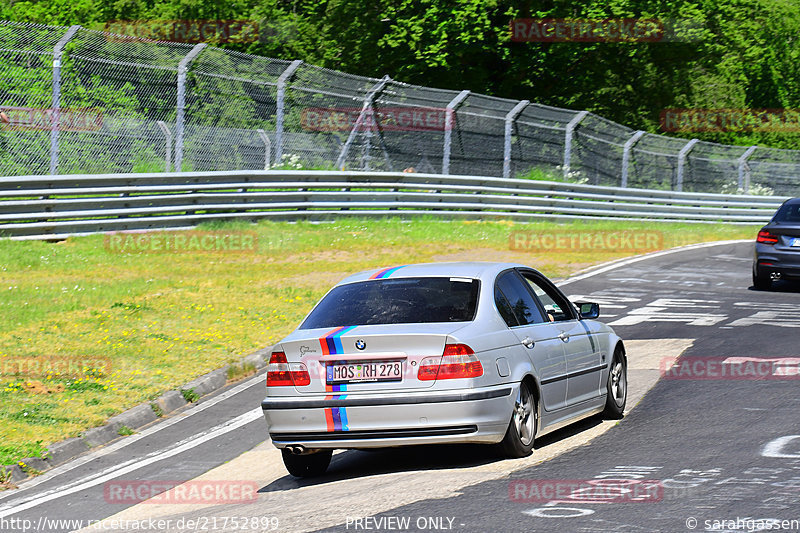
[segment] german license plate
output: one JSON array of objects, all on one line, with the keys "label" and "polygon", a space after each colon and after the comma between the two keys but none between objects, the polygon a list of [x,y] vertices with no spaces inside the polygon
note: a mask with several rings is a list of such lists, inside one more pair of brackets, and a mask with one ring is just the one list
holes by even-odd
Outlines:
[{"label": "german license plate", "polygon": [[336,363],[327,365],[326,374],[326,380],[328,384],[371,382],[394,381],[400,381],[402,378],[402,361],[389,361],[387,362],[369,362],[347,363]]},{"label": "german license plate", "polygon": [[793,247],[800,247],[800,238],[794,238],[790,239],[790,246]]}]

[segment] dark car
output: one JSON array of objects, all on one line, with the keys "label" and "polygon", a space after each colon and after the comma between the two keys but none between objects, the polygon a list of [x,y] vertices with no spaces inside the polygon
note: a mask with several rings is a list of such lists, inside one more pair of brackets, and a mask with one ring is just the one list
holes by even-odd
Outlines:
[{"label": "dark car", "polygon": [[783,203],[770,222],[759,231],[756,241],[753,268],[753,284],[756,289],[765,290],[770,288],[775,279],[800,279],[800,198],[793,198]]}]

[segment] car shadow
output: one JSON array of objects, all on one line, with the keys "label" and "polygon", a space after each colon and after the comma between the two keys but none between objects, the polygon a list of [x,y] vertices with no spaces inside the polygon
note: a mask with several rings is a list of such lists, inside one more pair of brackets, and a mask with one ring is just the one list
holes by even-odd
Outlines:
[{"label": "car shadow", "polygon": [[566,439],[579,434],[584,431],[588,430],[601,424],[605,419],[600,415],[596,415],[591,417],[581,420],[547,435],[536,439],[534,446],[534,454],[538,450],[560,442]]},{"label": "car shadow", "polygon": [[763,292],[767,293],[772,292],[795,293],[800,293],[800,282],[794,281],[783,280],[773,281],[771,288],[764,290],[757,289],[753,286],[748,287],[748,290],[758,292]]},{"label": "car shadow", "polygon": [[[371,450],[347,450],[334,455],[326,474],[312,478],[296,478],[288,474],[262,487],[258,492],[262,493],[277,492],[311,486],[331,483],[343,480],[403,472],[428,471],[468,468],[507,460],[500,453],[496,446],[476,444],[452,444],[450,445],[422,445],[391,448],[379,448]],[[598,415],[580,421],[540,438],[536,438],[533,455],[537,451],[560,442],[603,423],[603,418]]]}]

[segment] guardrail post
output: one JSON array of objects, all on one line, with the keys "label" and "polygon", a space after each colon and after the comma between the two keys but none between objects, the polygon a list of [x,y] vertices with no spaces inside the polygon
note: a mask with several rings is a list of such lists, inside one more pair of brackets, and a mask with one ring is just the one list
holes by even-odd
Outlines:
[{"label": "guardrail post", "polygon": [[575,129],[582,120],[587,116],[589,112],[584,110],[580,112],[567,124],[565,134],[564,162],[563,163],[563,175],[566,179],[570,171],[572,146],[572,142]]},{"label": "guardrail post", "polygon": [[264,170],[269,170],[270,166],[271,147],[271,143],[269,138],[263,129],[258,129],[257,131],[261,140],[265,146]]},{"label": "guardrail post", "polygon": [[745,194],[749,193],[750,185],[750,169],[747,161],[758,146],[750,146],[739,158],[737,162],[738,164],[738,189],[742,189]]},{"label": "guardrail post", "polygon": [[683,190],[683,178],[685,166],[686,158],[689,153],[693,148],[695,144],[700,141],[697,139],[692,139],[679,151],[678,156],[677,177],[677,181],[675,190],[679,192]]},{"label": "guardrail post", "polygon": [[630,154],[633,147],[646,132],[641,130],[634,133],[626,142],[623,147],[622,165],[621,174],[621,188],[627,188],[628,180],[628,173],[630,157]]},{"label": "guardrail post", "polygon": [[509,178],[511,169],[511,139],[513,127],[513,124],[517,117],[530,102],[527,100],[522,100],[513,108],[509,111],[505,117],[504,146],[503,173],[503,178]]},{"label": "guardrail post", "polygon": [[181,172],[182,168],[184,133],[185,90],[186,76],[190,63],[198,56],[207,45],[206,43],[199,43],[193,47],[191,51],[180,61],[178,66],[177,89],[176,114],[176,132],[175,155],[175,172]]},{"label": "guardrail post", "polygon": [[344,165],[351,145],[367,114],[371,115],[373,125],[376,122],[372,105],[375,97],[383,90],[385,86],[391,79],[387,74],[376,84],[372,87],[365,97],[363,105],[358,117],[338,157],[336,165],[340,170],[344,170]]},{"label": "guardrail post", "polygon": [[53,51],[52,76],[52,98],[50,114],[51,124],[50,149],[50,165],[49,167],[50,175],[55,175],[58,173],[59,153],[60,113],[61,79],[61,61],[64,47],[75,35],[82,27],[79,25],[72,25],[56,44]]},{"label": "guardrail post", "polygon": [[442,168],[442,174],[449,174],[450,159],[451,153],[452,131],[454,124],[454,115],[457,109],[470,94],[469,90],[463,90],[450,101],[446,107],[443,151]]},{"label": "guardrail post", "polygon": [[276,113],[275,150],[275,165],[280,165],[283,153],[283,137],[285,109],[285,95],[286,85],[293,75],[303,62],[300,60],[294,60],[284,71],[277,80]]},{"label": "guardrail post", "polygon": [[165,171],[170,173],[171,169],[172,143],[172,134],[168,127],[164,121],[158,120],[157,124],[161,130],[165,137],[166,146],[165,155]]}]

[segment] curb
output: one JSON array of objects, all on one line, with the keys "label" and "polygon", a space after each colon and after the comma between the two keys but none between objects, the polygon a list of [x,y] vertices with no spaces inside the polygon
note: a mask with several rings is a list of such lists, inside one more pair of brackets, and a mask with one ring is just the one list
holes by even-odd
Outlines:
[{"label": "curb", "polygon": [[34,457],[23,459],[17,464],[0,466],[0,482],[6,476],[14,483],[25,480],[66,462],[92,449],[109,443],[123,436],[119,431],[124,430],[135,431],[206,396],[223,388],[228,384],[227,375],[230,366],[242,367],[251,364],[257,372],[267,366],[266,356],[271,352],[272,346],[255,351],[235,362],[196,378],[177,389],[168,391],[152,401],[142,403],[110,418],[104,425],[86,430],[80,436],[67,439],[48,446],[44,457]]}]

